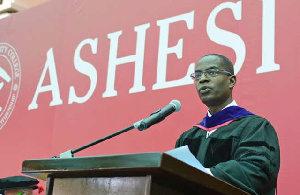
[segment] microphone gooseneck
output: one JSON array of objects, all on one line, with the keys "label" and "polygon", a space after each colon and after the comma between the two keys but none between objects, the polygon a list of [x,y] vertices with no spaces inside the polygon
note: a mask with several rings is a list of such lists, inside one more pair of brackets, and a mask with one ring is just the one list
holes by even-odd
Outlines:
[{"label": "microphone gooseneck", "polygon": [[151,126],[160,122],[166,118],[168,116],[174,112],[176,112],[180,111],[181,107],[181,103],[177,100],[172,100],[168,105],[163,108],[156,111],[151,114],[150,117],[143,119],[128,127],[120,131],[114,133],[105,137],[92,142],[88,144],[78,148],[74,150],[69,150],[63,153],[61,153],[59,157],[55,156],[51,157],[54,158],[70,158],[74,157],[74,154],[87,148],[95,145],[106,140],[114,137],[118,135],[129,131],[135,128],[141,131],[148,129]]}]

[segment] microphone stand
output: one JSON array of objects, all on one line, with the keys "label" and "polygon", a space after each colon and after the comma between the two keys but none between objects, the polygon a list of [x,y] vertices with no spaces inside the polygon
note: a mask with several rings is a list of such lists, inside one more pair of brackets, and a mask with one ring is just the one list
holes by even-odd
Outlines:
[{"label": "microphone stand", "polygon": [[112,134],[105,137],[92,142],[88,144],[78,148],[74,150],[70,150],[63,153],[61,153],[59,157],[55,156],[51,157],[54,158],[70,158],[74,157],[74,154],[87,148],[97,144],[106,140],[114,137],[118,135],[126,132],[131,130],[135,128],[134,125],[132,125],[128,127]]},{"label": "microphone stand", "polygon": [[97,140],[74,150],[69,150],[63,153],[61,153],[59,157],[55,156],[51,157],[54,158],[70,158],[74,157],[74,154],[80,151],[97,144],[111,138],[135,128],[141,131],[148,129],[151,126],[160,122],[166,118],[168,116],[174,112],[178,112],[180,110],[181,106],[180,102],[177,100],[172,100],[167,106],[154,112],[147,118],[141,120],[126,128],[112,134],[103,138]]}]

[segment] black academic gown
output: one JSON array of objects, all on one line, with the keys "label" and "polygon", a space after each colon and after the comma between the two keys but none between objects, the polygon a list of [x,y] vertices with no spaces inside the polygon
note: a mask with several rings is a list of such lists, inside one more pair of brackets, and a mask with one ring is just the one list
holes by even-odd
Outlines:
[{"label": "black academic gown", "polygon": [[209,168],[214,176],[244,190],[252,194],[267,195],[274,195],[277,184],[277,180],[280,164],[280,153],[277,135],[272,125],[265,119],[256,115],[250,115],[241,118],[225,126],[219,128],[208,137],[206,138],[207,131],[203,130],[198,127],[194,127],[182,134],[176,143],[176,147],[187,145],[196,158],[202,163],[204,167]]}]

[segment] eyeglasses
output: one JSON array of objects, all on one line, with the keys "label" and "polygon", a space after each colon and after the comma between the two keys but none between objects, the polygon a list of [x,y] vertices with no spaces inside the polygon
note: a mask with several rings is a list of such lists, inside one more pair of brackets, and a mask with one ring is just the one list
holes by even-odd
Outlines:
[{"label": "eyeglasses", "polygon": [[192,79],[196,80],[200,79],[203,75],[204,74],[205,76],[214,77],[218,76],[220,72],[227,74],[230,76],[233,76],[233,74],[229,72],[224,70],[213,69],[209,69],[207,70],[193,73],[190,75]]}]

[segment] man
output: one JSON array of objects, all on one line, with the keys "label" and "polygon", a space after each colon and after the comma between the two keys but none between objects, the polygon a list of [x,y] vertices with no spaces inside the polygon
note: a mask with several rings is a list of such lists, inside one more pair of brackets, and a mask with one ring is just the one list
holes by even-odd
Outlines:
[{"label": "man", "polygon": [[267,120],[252,113],[238,106],[232,97],[232,90],[236,83],[236,79],[231,61],[224,56],[216,54],[210,54],[201,58],[196,66],[195,71],[191,76],[195,81],[195,86],[201,100],[208,108],[207,114],[203,121],[189,130],[183,133],[177,141],[176,147],[187,145],[196,158],[200,161],[210,174],[252,194],[266,195],[275,194],[275,190],[277,185],[277,180],[280,164],[280,153],[277,135],[273,127]]}]

